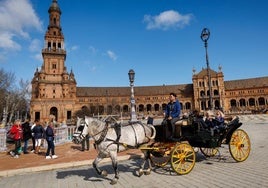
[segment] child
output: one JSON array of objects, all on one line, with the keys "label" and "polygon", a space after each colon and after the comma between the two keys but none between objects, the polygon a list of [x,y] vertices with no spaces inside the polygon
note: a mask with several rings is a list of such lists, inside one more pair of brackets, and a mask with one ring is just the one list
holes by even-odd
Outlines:
[{"label": "child", "polygon": [[10,130],[10,134],[14,135],[13,140],[14,138],[15,145],[15,149],[12,151],[10,151],[11,156],[15,158],[19,158],[19,152],[21,145],[21,140],[23,136],[22,135],[23,133],[21,125],[21,121],[20,120],[16,120],[14,124],[11,128]]}]

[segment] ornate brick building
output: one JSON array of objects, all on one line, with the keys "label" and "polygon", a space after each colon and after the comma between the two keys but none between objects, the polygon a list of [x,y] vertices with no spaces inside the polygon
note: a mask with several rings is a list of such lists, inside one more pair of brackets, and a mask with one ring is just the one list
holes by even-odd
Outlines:
[{"label": "ornate brick building", "polygon": [[[93,115],[114,114],[127,117],[130,115],[130,87],[78,87],[73,72],[68,73],[65,66],[66,52],[64,48],[64,37],[60,22],[61,11],[57,2],[57,0],[53,0],[51,5],[48,11],[49,15],[49,24],[44,39],[44,47],[42,51],[43,63],[40,70],[37,69],[32,80],[31,115],[32,119],[40,119],[46,122],[50,115],[53,114],[58,122],[67,121],[72,119],[77,111],[82,109],[86,109]],[[179,97],[183,113],[195,109],[202,111],[211,106],[209,98],[208,73],[206,68],[197,73],[193,69],[192,84],[169,85],[153,86],[135,87],[136,111],[139,117],[149,115],[161,115],[168,101],[168,96],[170,92],[175,92]],[[218,72],[210,69],[213,107],[222,108],[227,113],[260,111],[268,108],[268,77],[253,78],[240,80],[224,81],[224,76],[220,66]]]}]

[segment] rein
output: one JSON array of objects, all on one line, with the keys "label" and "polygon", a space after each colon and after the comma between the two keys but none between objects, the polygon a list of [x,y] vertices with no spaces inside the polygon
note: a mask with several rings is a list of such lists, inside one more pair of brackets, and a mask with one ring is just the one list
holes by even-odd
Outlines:
[{"label": "rein", "polygon": [[108,130],[108,124],[106,121],[105,128],[92,136],[94,139],[96,139],[94,137],[98,135],[99,134],[101,134],[98,140],[95,140],[95,145],[96,144],[100,144],[104,139],[107,134]]}]

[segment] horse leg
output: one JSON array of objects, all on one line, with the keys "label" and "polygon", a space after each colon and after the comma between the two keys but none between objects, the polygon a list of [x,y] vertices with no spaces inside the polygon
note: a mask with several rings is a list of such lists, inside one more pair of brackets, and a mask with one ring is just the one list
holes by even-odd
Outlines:
[{"label": "horse leg", "polygon": [[106,172],[108,171],[102,170],[98,167],[99,162],[104,158],[102,158],[98,156],[97,155],[97,159],[96,157],[93,163],[93,166],[94,168],[98,174],[98,175],[107,176],[108,173]]},{"label": "horse leg", "polygon": [[114,185],[115,184],[116,184],[119,178],[118,164],[117,159],[117,151],[114,151],[110,152],[110,157],[112,161],[112,165],[114,170],[115,176],[111,181],[110,184]]},{"label": "horse leg", "polygon": [[142,162],[140,166],[140,169],[138,171],[138,176],[141,177],[144,173],[144,168],[145,164],[148,159],[148,152],[149,154],[148,150],[142,150],[142,151],[144,155],[143,161]]},{"label": "horse leg", "polygon": [[144,163],[147,162],[148,163],[148,167],[146,171],[143,170],[145,175],[149,175],[151,172],[152,167],[150,157],[150,152],[148,149],[145,155]]}]

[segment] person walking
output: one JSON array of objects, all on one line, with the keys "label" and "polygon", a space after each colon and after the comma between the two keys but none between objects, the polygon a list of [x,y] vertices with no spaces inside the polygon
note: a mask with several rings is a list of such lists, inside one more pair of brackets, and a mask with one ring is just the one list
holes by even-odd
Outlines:
[{"label": "person walking", "polygon": [[[54,127],[53,122],[50,122],[47,127],[45,132],[45,136],[47,143],[48,147],[47,148],[46,155],[45,159],[52,159],[50,158],[55,159],[59,157],[56,155],[55,154],[54,135],[55,137],[54,131]],[[51,157],[50,155],[51,152]]]},{"label": "person walking", "polygon": [[21,122],[20,120],[16,120],[10,130],[10,134],[13,135],[13,139],[15,143],[15,147],[13,151],[10,151],[10,155],[15,158],[19,158],[19,152],[21,145],[21,140],[23,136],[23,131],[21,126]]},{"label": "person walking", "polygon": [[89,150],[89,145],[90,147],[89,143],[89,139],[90,137],[88,133],[85,138],[86,139],[83,139],[81,143],[82,149],[81,151],[85,151],[85,147],[86,145],[86,150]]},{"label": "person walking", "polygon": [[36,124],[34,128],[32,130],[34,135],[35,141],[35,153],[38,154],[39,154],[40,147],[42,142],[42,138],[43,139],[45,135],[45,131],[42,125],[39,120],[36,120]]},{"label": "person walking", "polygon": [[23,135],[23,139],[24,143],[23,152],[24,154],[28,154],[29,152],[27,151],[28,147],[28,142],[31,137],[32,137],[30,123],[29,124],[29,119],[26,119],[24,123],[22,125]]}]

